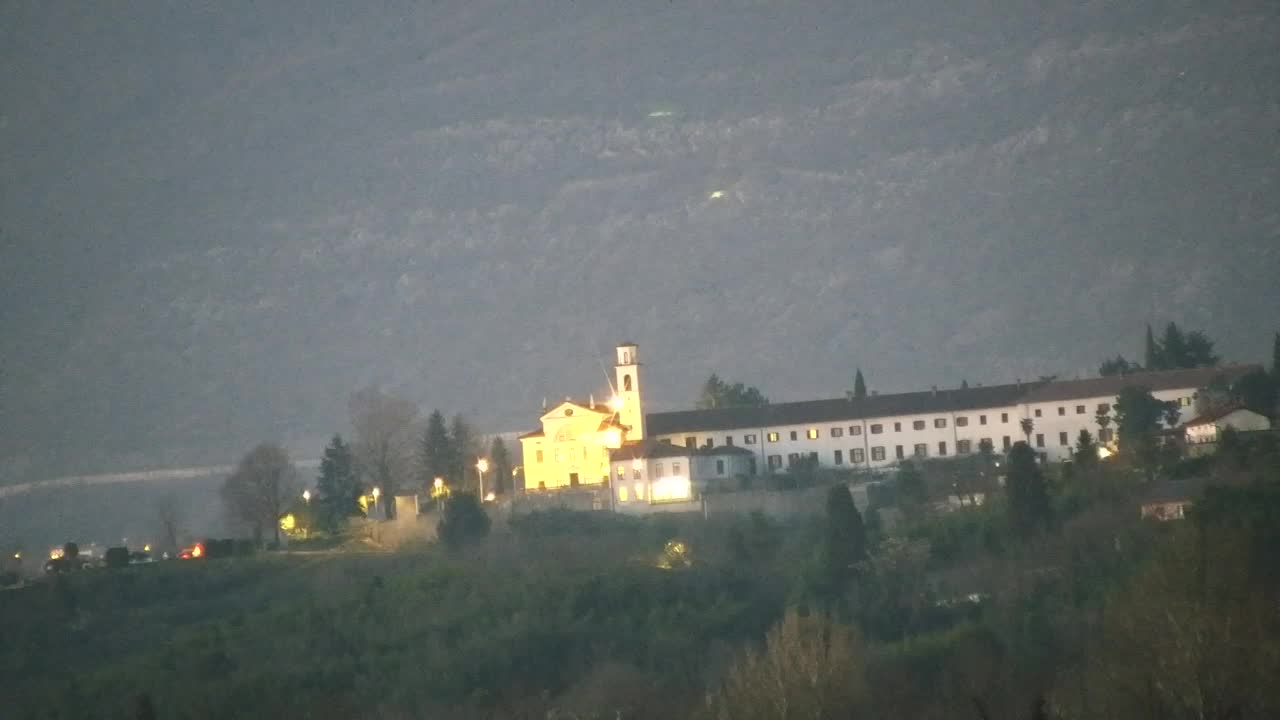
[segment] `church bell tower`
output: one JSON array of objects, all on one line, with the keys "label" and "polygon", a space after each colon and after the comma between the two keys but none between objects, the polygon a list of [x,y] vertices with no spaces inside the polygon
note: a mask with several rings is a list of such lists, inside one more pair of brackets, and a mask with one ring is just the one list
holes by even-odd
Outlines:
[{"label": "church bell tower", "polygon": [[640,368],[636,343],[623,343],[616,346],[615,381],[615,396],[611,401],[611,407],[618,415],[618,422],[631,428],[625,437],[628,442],[636,441],[644,438],[644,417],[641,403]]}]

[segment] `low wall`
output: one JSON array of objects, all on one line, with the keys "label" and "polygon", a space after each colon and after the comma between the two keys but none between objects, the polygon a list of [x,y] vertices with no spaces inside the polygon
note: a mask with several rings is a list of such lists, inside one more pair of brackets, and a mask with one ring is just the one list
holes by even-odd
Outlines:
[{"label": "low wall", "polygon": [[[706,494],[703,499],[707,516],[724,515],[741,515],[758,512],[775,519],[786,519],[822,515],[826,509],[826,500],[830,485],[791,490],[752,490],[724,493]],[[866,484],[849,485],[856,506],[864,512],[868,505]]]},{"label": "low wall", "polygon": [[610,510],[608,488],[590,489],[546,491],[528,491],[516,494],[512,499],[509,513],[517,515],[556,509],[579,511],[591,511]]}]

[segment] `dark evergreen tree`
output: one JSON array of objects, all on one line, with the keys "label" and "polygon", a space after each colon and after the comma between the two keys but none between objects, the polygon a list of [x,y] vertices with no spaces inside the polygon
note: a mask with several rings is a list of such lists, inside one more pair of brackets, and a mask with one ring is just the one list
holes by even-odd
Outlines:
[{"label": "dark evergreen tree", "polygon": [[1187,352],[1186,339],[1182,332],[1172,320],[1166,327],[1159,343],[1160,351],[1160,363],[1158,369],[1164,370],[1187,367]]},{"label": "dark evergreen tree", "polygon": [[1156,343],[1151,326],[1148,323],[1146,330],[1144,349],[1144,367],[1149,370],[1158,370],[1164,367],[1162,358],[1161,347]]},{"label": "dark evergreen tree", "polygon": [[867,559],[867,538],[863,520],[846,485],[840,483],[829,490],[827,498],[825,536],[823,550],[824,565],[833,590],[842,587],[851,576],[855,565]]},{"label": "dark evergreen tree", "polygon": [[704,384],[699,398],[695,406],[699,409],[708,409],[738,407],[757,407],[768,405],[768,400],[756,387],[749,387],[740,382],[729,384],[719,379],[717,375],[713,373]]},{"label": "dark evergreen tree", "polygon": [[452,448],[452,467],[449,472],[449,478],[459,489],[478,488],[478,479],[475,465],[482,452],[479,442],[469,422],[460,414],[455,414],[450,424],[449,433],[449,441]]},{"label": "dark evergreen tree", "polygon": [[897,493],[900,509],[906,514],[911,514],[918,511],[928,500],[928,493],[926,484],[923,476],[912,461],[903,461],[899,466],[897,481]]},{"label": "dark evergreen tree", "polygon": [[[860,368],[857,368],[855,375],[853,392],[855,398],[863,398],[867,397],[867,389],[863,374]],[[1280,343],[1280,333],[1278,334],[1278,343]],[[1280,344],[1276,345],[1280,350]]]},{"label": "dark evergreen tree", "polygon": [[1142,368],[1136,364],[1129,361],[1121,355],[1117,355],[1114,359],[1110,359],[1103,362],[1099,368],[1099,374],[1104,377],[1118,375],[1122,375],[1137,371]]},{"label": "dark evergreen tree", "polygon": [[1214,343],[1203,333],[1199,331],[1192,331],[1186,335],[1184,347],[1184,354],[1178,367],[1190,368],[1203,367],[1212,367],[1218,364],[1219,358],[1214,352]]},{"label": "dark evergreen tree", "polygon": [[437,476],[452,484],[458,480],[451,475],[456,465],[455,452],[443,414],[437,409],[431,412],[419,443],[418,456],[420,475],[424,488],[430,488]]},{"label": "dark evergreen tree", "polygon": [[344,442],[340,435],[335,435],[324,451],[316,483],[319,496],[316,500],[318,505],[317,519],[320,526],[331,532],[339,530],[347,518],[361,514],[359,501],[362,491],[354,465],[354,457],[350,446]]},{"label": "dark evergreen tree", "polygon": [[1009,452],[1006,485],[1010,526],[1019,536],[1026,537],[1049,527],[1052,521],[1052,511],[1046,482],[1039,466],[1035,453],[1026,442],[1016,442]]},{"label": "dark evergreen tree", "polygon": [[456,492],[444,503],[442,516],[437,529],[439,540],[450,548],[457,548],[484,538],[488,534],[491,522],[474,493],[464,492]]},{"label": "dark evergreen tree", "polygon": [[1277,382],[1272,376],[1260,370],[1256,370],[1241,377],[1231,386],[1230,393],[1232,400],[1255,412],[1270,416],[1276,411],[1277,395]]},{"label": "dark evergreen tree", "polygon": [[504,441],[500,436],[495,436],[490,443],[489,458],[493,481],[487,485],[496,493],[500,494],[508,492],[511,486],[512,462]]},{"label": "dark evergreen tree", "polygon": [[1098,459],[1098,448],[1091,433],[1086,429],[1081,429],[1077,438],[1077,442],[1073,457],[1074,461],[1080,466],[1085,468],[1090,467],[1096,463]]},{"label": "dark evergreen tree", "polygon": [[1155,399],[1147,387],[1131,386],[1121,390],[1115,406],[1116,424],[1120,451],[1134,460],[1145,469],[1148,479],[1153,479],[1159,460],[1159,444],[1156,436],[1162,422],[1166,419],[1171,404]]}]

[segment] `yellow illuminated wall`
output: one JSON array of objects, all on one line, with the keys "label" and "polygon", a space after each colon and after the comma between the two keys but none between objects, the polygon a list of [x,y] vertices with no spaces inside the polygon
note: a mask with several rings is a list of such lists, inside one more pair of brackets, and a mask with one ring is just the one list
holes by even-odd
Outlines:
[{"label": "yellow illuminated wall", "polygon": [[599,485],[608,478],[608,449],[620,446],[624,434],[611,420],[614,412],[603,404],[595,408],[565,401],[541,417],[542,430],[521,437],[526,490],[552,489],[581,485]]}]

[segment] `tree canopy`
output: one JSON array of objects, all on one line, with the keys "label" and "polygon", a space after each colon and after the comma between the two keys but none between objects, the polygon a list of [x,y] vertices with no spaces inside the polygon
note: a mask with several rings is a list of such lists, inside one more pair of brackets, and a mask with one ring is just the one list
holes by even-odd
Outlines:
[{"label": "tree canopy", "polygon": [[695,406],[699,409],[709,409],[739,407],[761,407],[769,404],[768,398],[763,395],[757,388],[747,386],[740,382],[730,383],[721,380],[714,372],[704,384],[699,398]]},{"label": "tree canopy", "polygon": [[234,472],[224,481],[221,491],[222,498],[230,518],[249,527],[258,540],[269,527],[279,543],[279,519],[290,502],[294,499],[297,482],[296,472],[285,450],[277,445],[264,443],[252,449],[241,459]]},{"label": "tree canopy", "polygon": [[1052,523],[1052,512],[1047,485],[1034,451],[1026,442],[1019,441],[1013,445],[1008,456],[1008,471],[1006,486],[1010,524],[1015,533],[1024,537],[1046,528]]}]

